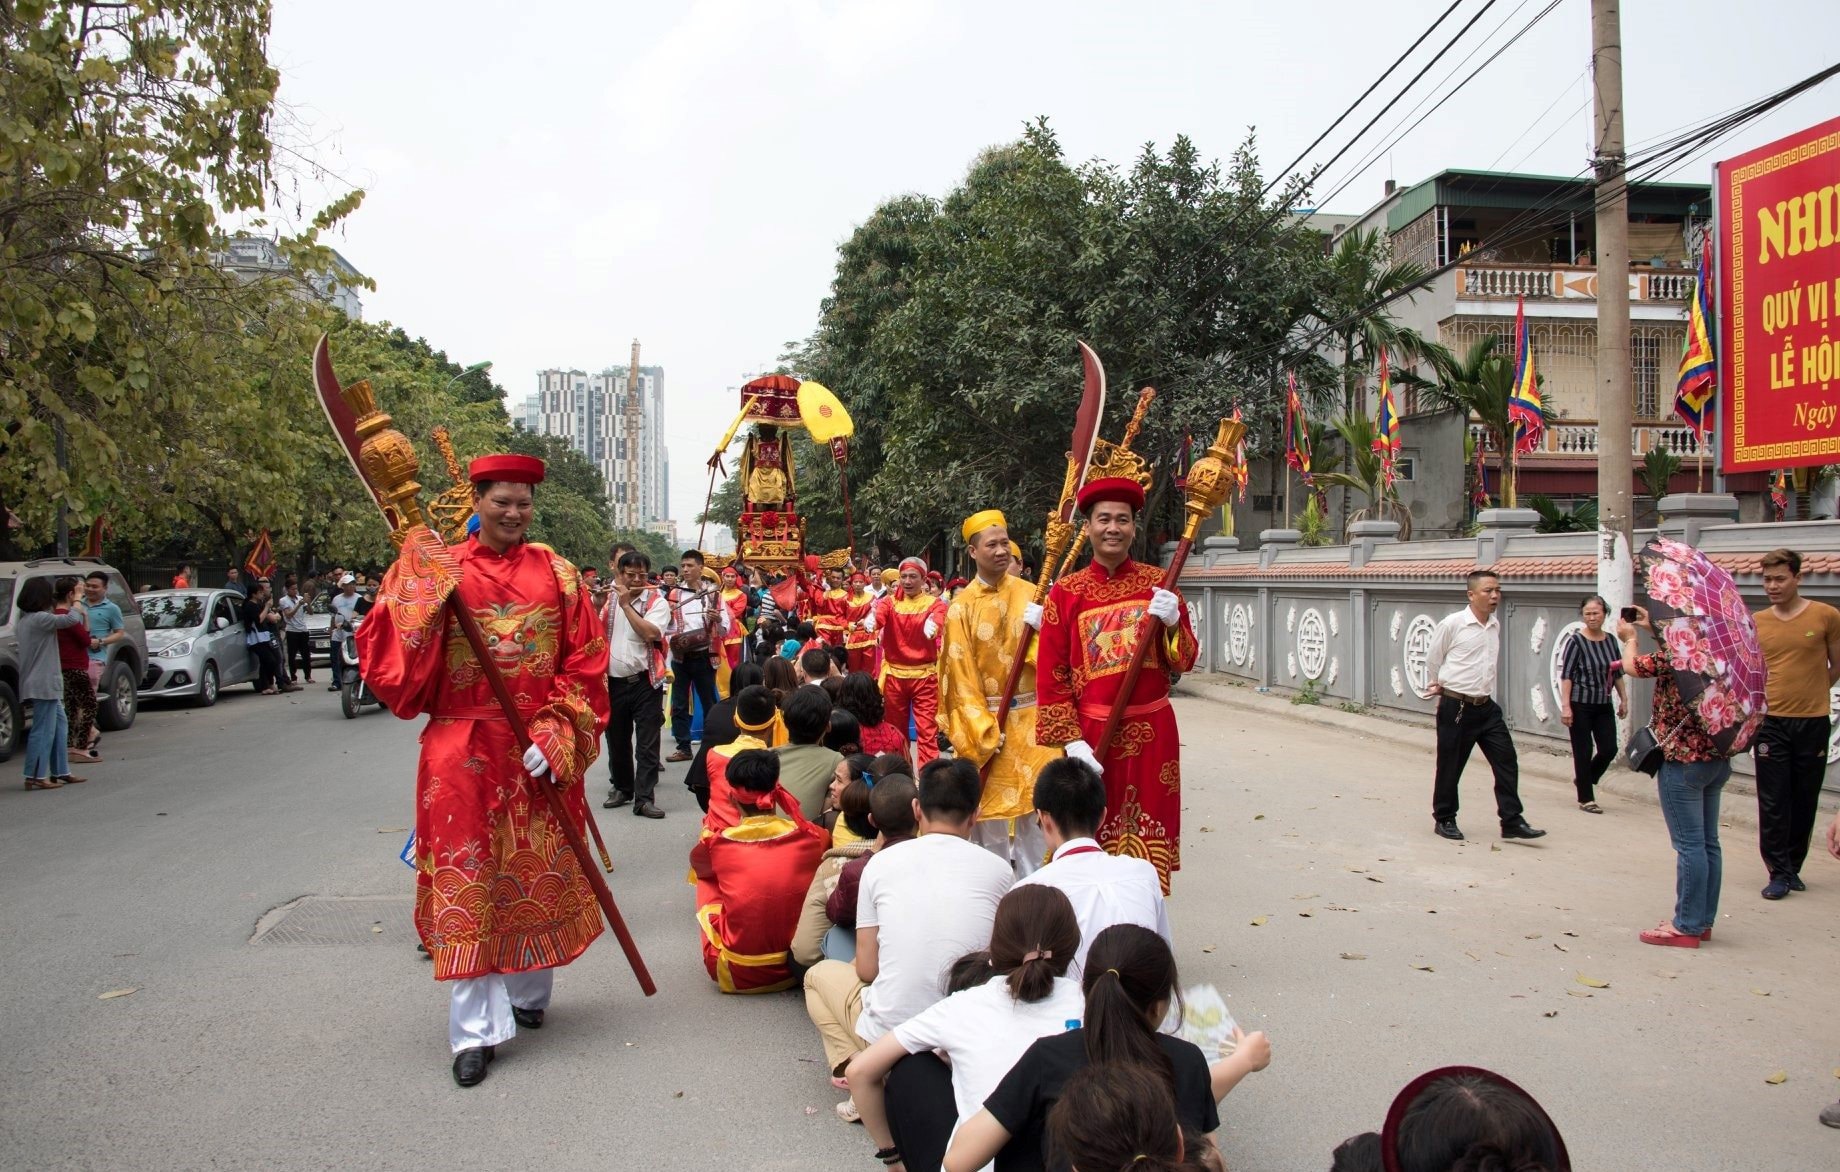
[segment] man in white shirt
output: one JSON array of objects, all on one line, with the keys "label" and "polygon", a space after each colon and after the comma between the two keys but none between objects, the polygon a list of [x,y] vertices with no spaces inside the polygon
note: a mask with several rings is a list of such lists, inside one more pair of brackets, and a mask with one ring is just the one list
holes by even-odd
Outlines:
[{"label": "man in white shirt", "polygon": [[1435,720],[1437,741],[1433,809],[1436,834],[1456,842],[1465,838],[1456,823],[1460,778],[1473,748],[1479,745],[1494,774],[1496,801],[1503,839],[1537,839],[1546,833],[1527,824],[1518,792],[1518,763],[1516,750],[1499,704],[1494,700],[1500,647],[1500,622],[1495,616],[1501,597],[1499,577],[1489,570],[1476,570],[1467,577],[1468,607],[1444,618],[1434,630],[1426,659],[1430,693],[1439,697]]},{"label": "man in white shirt", "polygon": [[330,599],[331,620],[330,624],[329,663],[332,679],[328,691],[339,691],[343,682],[343,650],[345,642],[351,637],[358,606],[362,600],[357,592],[355,575],[344,573],[337,578],[339,592]]},{"label": "man in white shirt", "polygon": [[288,682],[293,683],[304,675],[305,682],[312,683],[310,633],[307,621],[308,601],[299,588],[297,576],[291,573],[286,576],[284,592],[276,602],[284,623]]},{"label": "man in white shirt", "polygon": [[977,768],[962,759],[937,759],[922,769],[914,804],[920,837],[878,851],[863,870],[858,896],[855,964],[826,959],[806,972],[804,986],[808,1011],[822,1038],[831,1074],[838,1075],[857,1051],[944,997],[949,966],[965,954],[988,947],[997,904],[1014,883],[1008,863],[968,841],[976,819],[980,787]]},{"label": "man in white shirt", "polygon": [[1080,944],[1068,977],[1079,979],[1090,944],[1104,928],[1128,922],[1152,930],[1173,942],[1158,873],[1148,861],[1126,855],[1110,855],[1099,846],[1096,836],[1105,816],[1105,786],[1100,776],[1081,760],[1062,757],[1043,767],[1034,784],[1033,801],[1043,838],[1052,853],[1050,862],[1018,881],[1018,885],[1034,883],[1055,887],[1065,893],[1072,905],[1080,928]]},{"label": "man in white shirt", "polygon": [[635,816],[660,820],[665,814],[655,803],[655,788],[660,769],[660,754],[663,719],[663,682],[661,642],[670,610],[662,591],[646,585],[651,566],[648,555],[631,549],[619,555],[613,589],[604,612],[609,653],[608,677],[610,716],[607,731],[610,790],[602,808],[615,809],[631,803]]},{"label": "man in white shirt", "polygon": [[664,595],[670,609],[664,634],[671,651],[672,669],[671,706],[672,734],[677,747],[667,759],[670,763],[691,760],[691,693],[693,689],[705,715],[718,703],[714,657],[722,654],[721,640],[731,627],[729,609],[720,603],[720,592],[705,574],[705,558],[699,550],[684,550],[681,561],[682,576],[677,586],[666,584]]}]

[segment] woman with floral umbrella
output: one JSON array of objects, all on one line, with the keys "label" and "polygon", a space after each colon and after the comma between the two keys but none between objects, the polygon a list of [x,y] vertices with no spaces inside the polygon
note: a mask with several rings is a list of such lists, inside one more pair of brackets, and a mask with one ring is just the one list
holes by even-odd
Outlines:
[{"label": "woman with floral umbrella", "polygon": [[[1718,835],[1720,795],[1731,774],[1729,758],[1748,746],[1764,716],[1763,661],[1751,616],[1729,575],[1690,546],[1659,537],[1641,551],[1638,562],[1652,608],[1636,607],[1637,622],[1619,621],[1617,634],[1623,645],[1623,665],[1629,676],[1656,679],[1650,724],[1664,757],[1657,778],[1661,807],[1677,857],[1677,905],[1672,919],[1639,934],[1643,943],[1695,949],[1712,935],[1722,879],[1722,856]],[[1636,630],[1645,628],[1656,638],[1658,651],[1638,654]]]}]

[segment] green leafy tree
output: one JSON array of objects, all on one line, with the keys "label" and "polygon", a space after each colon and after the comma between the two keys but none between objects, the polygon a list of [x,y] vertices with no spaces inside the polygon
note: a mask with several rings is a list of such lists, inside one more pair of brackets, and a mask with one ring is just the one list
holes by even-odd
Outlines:
[{"label": "green leafy tree", "polygon": [[[1513,363],[1509,357],[1497,352],[1495,337],[1483,337],[1461,358],[1442,358],[1438,360],[1432,380],[1416,380],[1421,402],[1433,411],[1456,411],[1480,424],[1489,439],[1489,445],[1495,452],[1500,484],[1506,484],[1509,471],[1509,445],[1513,430],[1509,407],[1513,384]],[[1552,413],[1547,408],[1545,417],[1550,421]]]},{"label": "green leafy tree", "polygon": [[1652,498],[1657,501],[1668,494],[1670,481],[1682,464],[1681,457],[1657,445],[1644,455],[1642,474],[1644,484]]},{"label": "green leafy tree", "polygon": [[[281,512],[289,507],[294,449],[286,427],[263,427],[265,412],[293,405],[294,378],[276,371],[310,327],[279,282],[243,283],[210,263],[221,215],[258,213],[273,194],[271,120],[278,75],[266,58],[270,8],[260,0],[192,0],[168,4],[0,3],[0,104],[7,129],[0,136],[0,421],[0,506],[19,516],[28,545],[45,539],[66,507],[77,525],[108,509],[129,532],[171,523],[184,511],[198,480],[235,468],[250,494],[274,493]],[[358,206],[355,193],[322,210],[302,235],[277,241],[299,278],[335,271],[317,235]]]},{"label": "green leafy tree", "polygon": [[1381,352],[1390,353],[1394,363],[1428,361],[1441,357],[1441,347],[1409,328],[1401,327],[1384,306],[1422,283],[1426,270],[1415,262],[1393,260],[1387,238],[1378,230],[1347,232],[1337,244],[1329,262],[1316,307],[1316,316],[1333,328],[1340,352],[1344,415],[1366,414],[1365,380],[1376,372]]}]

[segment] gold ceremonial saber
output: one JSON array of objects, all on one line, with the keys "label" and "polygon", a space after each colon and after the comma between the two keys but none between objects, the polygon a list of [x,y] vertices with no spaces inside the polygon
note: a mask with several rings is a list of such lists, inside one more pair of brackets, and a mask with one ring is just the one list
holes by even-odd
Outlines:
[{"label": "gold ceremonial saber", "polygon": [[[406,435],[392,426],[393,419],[377,407],[371,387],[366,379],[341,388],[331,365],[327,336],[322,335],[314,350],[314,376],[320,402],[352,465],[399,540],[411,528],[427,526],[419,500],[419,459]],[[557,822],[647,997],[656,994],[655,984],[587,844],[569,816],[552,776],[532,776],[532,780]],[[457,623],[509,723],[520,750],[531,745],[528,730],[505,681],[492,658],[475,617],[450,592],[444,607]]]}]

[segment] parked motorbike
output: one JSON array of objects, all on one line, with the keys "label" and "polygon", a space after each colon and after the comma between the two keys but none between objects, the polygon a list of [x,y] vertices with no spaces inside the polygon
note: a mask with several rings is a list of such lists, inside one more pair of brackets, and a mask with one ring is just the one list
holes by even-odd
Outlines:
[{"label": "parked motorbike", "polygon": [[362,676],[355,635],[362,622],[362,617],[354,617],[350,635],[335,642],[334,653],[341,655],[342,675],[343,681],[340,698],[342,714],[348,719],[356,718],[366,706],[383,707],[382,702],[370,689]]}]

